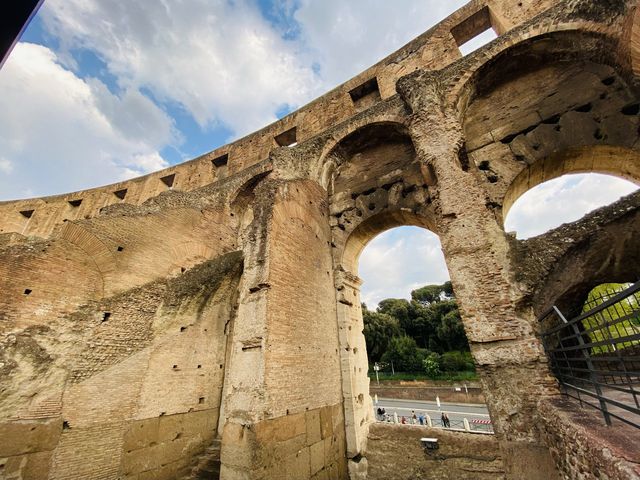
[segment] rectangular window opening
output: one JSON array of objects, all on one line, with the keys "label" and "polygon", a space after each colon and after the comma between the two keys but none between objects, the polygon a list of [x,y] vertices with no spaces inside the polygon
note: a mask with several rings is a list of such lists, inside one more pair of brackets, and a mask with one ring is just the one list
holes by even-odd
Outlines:
[{"label": "rectangular window opening", "polygon": [[175,174],[171,174],[160,178],[160,179],[168,188],[172,188],[175,178]]},{"label": "rectangular window opening", "polygon": [[228,153],[217,157],[212,160],[212,164],[217,168],[223,167],[223,166],[227,165],[229,156]]},{"label": "rectangular window opening", "polygon": [[122,189],[113,192],[114,195],[121,200],[124,200],[126,196],[127,192],[127,189]]},{"label": "rectangular window opening", "polygon": [[19,212],[23,217],[27,218],[31,218],[35,210],[25,210]]},{"label": "rectangular window opening", "polygon": [[81,205],[82,201],[82,199],[77,199],[73,200],[69,200],[68,203],[73,207],[78,207]]},{"label": "rectangular window opening", "polygon": [[481,9],[451,29],[451,33],[457,44],[462,55],[465,56],[494,40],[498,36],[493,23],[490,8],[486,6]]},{"label": "rectangular window opening", "polygon": [[294,127],[282,133],[281,133],[274,138],[277,144],[282,147],[291,147],[297,145],[297,127]]},{"label": "rectangular window opening", "polygon": [[378,83],[376,77],[373,78],[356,87],[349,91],[349,94],[354,104],[360,101],[366,97],[370,97],[372,100],[376,101],[380,99],[380,95]]}]

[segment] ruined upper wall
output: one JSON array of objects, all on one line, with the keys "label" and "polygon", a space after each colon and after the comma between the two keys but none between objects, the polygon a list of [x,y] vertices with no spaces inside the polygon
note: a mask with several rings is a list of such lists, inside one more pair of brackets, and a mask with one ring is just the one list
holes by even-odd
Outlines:
[{"label": "ruined upper wall", "polygon": [[307,105],[262,129],[195,159],[148,175],[102,187],[48,197],[4,202],[0,202],[0,232],[15,232],[27,235],[47,236],[62,222],[95,217],[104,206],[119,203],[140,204],[168,189],[190,191],[232,175],[269,157],[271,151],[282,146],[303,142],[351,118],[375,104],[396,95],[396,83],[399,78],[417,69],[434,70],[442,69],[462,57],[458,46],[490,27],[499,35],[531,19],[557,3],[550,0],[524,0],[517,2],[507,2],[496,0],[473,0],[438,24],[377,64]]}]

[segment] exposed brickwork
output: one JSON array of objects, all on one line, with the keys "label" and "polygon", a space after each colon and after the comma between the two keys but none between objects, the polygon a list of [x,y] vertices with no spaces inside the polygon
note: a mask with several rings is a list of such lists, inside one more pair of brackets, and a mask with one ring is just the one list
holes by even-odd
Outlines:
[{"label": "exposed brickwork", "polygon": [[[205,469],[220,444],[222,479],[365,478],[368,463],[372,478],[422,478],[429,470],[435,478],[551,479],[556,475],[552,455],[562,476],[585,479],[590,469],[614,477],[630,464],[622,448],[591,457],[581,429],[565,419],[551,426],[558,390],[536,333],[536,313],[557,301],[572,307],[595,282],[637,280],[638,194],[575,223],[522,243],[503,231],[504,216],[519,194],[542,182],[569,172],[600,171],[640,182],[637,1],[474,0],[389,57],[317,100],[260,131],[182,165],[114,185],[49,198],[0,202],[0,478],[128,478],[137,480],[193,477],[200,464]],[[443,437],[442,460],[405,465],[399,455],[425,456],[411,437],[419,430],[369,431],[372,413],[357,268],[360,251],[378,233],[399,225],[417,225],[438,233],[497,434],[495,438]],[[485,28],[493,28],[499,39],[463,58],[457,45]],[[296,147],[279,147],[288,138],[295,127]]]}]

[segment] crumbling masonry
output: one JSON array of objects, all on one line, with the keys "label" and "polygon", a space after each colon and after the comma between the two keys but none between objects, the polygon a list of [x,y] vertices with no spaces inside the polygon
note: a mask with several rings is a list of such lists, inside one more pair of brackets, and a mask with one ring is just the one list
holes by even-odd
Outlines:
[{"label": "crumbling masonry", "polygon": [[[636,0],[474,0],[424,34],[358,76],[270,126],[194,160],[136,179],[72,194],[0,203],[0,477],[31,479],[161,479],[186,477],[215,443],[221,443],[221,479],[364,478],[379,446],[379,435],[368,458],[367,438],[372,415],[356,265],[363,246],[381,231],[401,225],[419,225],[438,233],[495,426],[504,474],[470,473],[468,478],[635,478],[638,474],[637,438],[621,446],[579,424],[589,411],[570,421],[577,407],[562,401],[536,333],[536,315],[555,302],[573,309],[588,290],[602,281],[637,281],[640,248],[639,195],[525,243],[504,232],[503,219],[516,198],[539,183],[569,172],[605,172],[639,182],[640,3]],[[499,35],[495,41],[463,58],[457,46],[490,27]]]}]

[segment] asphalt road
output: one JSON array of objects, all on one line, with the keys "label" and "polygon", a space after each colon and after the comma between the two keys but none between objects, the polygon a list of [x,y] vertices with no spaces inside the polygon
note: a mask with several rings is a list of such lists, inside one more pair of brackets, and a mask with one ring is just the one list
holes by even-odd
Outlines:
[{"label": "asphalt road", "polygon": [[490,429],[490,426],[473,422],[474,419],[482,420],[486,420],[490,419],[486,405],[470,404],[448,403],[441,402],[440,409],[435,402],[397,399],[379,398],[377,405],[374,398],[374,412],[379,407],[383,407],[389,415],[393,418],[393,414],[397,412],[398,418],[405,416],[408,424],[412,416],[412,409],[418,417],[421,413],[430,415],[434,426],[441,426],[440,420],[441,416],[441,412],[446,412],[450,420],[451,428],[463,428],[463,418],[467,418],[472,429],[486,431]]}]

